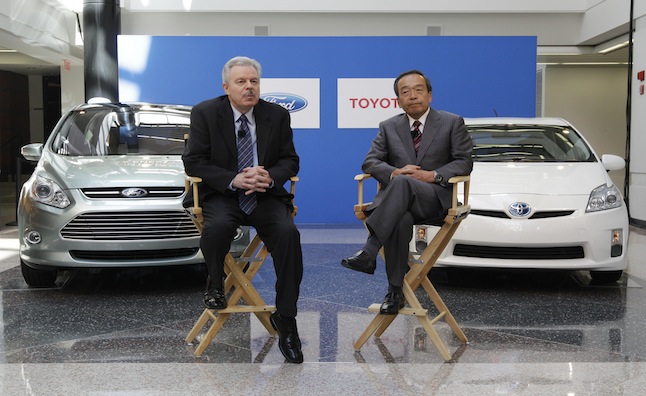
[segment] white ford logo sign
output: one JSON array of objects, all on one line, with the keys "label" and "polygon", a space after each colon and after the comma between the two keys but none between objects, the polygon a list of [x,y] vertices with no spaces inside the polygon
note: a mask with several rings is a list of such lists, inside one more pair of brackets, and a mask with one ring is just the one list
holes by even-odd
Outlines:
[{"label": "white ford logo sign", "polygon": [[142,188],[126,188],[121,191],[121,195],[127,198],[139,198],[144,197],[148,194],[147,190],[146,190]]},{"label": "white ford logo sign", "polygon": [[269,93],[261,95],[262,99],[268,102],[277,104],[289,111],[290,113],[295,112],[302,110],[307,107],[308,101],[304,98],[300,96],[294,94],[284,93]]}]

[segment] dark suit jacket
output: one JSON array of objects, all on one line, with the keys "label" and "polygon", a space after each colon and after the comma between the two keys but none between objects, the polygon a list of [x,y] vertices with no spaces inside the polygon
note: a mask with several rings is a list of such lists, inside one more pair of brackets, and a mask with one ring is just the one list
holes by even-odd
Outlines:
[{"label": "dark suit jacket", "polygon": [[[376,178],[385,188],[389,184],[391,173],[397,168],[410,164],[418,165],[425,170],[435,170],[443,177],[445,181],[454,176],[470,174],[473,166],[471,155],[473,144],[464,124],[463,118],[459,116],[448,112],[435,110],[431,108],[425,123],[419,153],[415,154],[408,118],[406,114],[401,114],[390,118],[380,123],[378,133],[363,163],[362,170]],[[439,197],[445,211],[451,206],[452,192],[451,186],[444,183],[443,185],[433,184],[435,194]],[[374,209],[381,201],[382,189],[373,200],[373,204],[368,210]]]},{"label": "dark suit jacket", "polygon": [[[191,122],[189,138],[182,157],[186,173],[203,178],[203,185],[200,185],[200,197],[204,198],[211,194],[223,194],[237,197],[236,193],[227,188],[237,173],[237,149],[233,113],[228,96],[224,95],[216,98],[204,101],[193,107],[191,114]],[[274,181],[274,186],[266,192],[284,199],[289,202],[291,195],[283,186],[289,178],[296,175],[299,169],[299,159],[293,143],[293,134],[290,124],[290,117],[288,111],[277,105],[260,100],[254,108],[253,112],[256,123],[257,147],[259,164],[265,167]],[[261,193],[258,199],[262,199]]]}]

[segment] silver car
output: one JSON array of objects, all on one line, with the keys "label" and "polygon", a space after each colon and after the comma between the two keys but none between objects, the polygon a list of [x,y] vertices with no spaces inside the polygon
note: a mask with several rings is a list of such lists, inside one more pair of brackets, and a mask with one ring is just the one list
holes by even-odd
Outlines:
[{"label": "silver car", "polygon": [[[38,161],[34,172],[21,189],[18,207],[18,220],[21,267],[23,276],[28,285],[35,287],[53,286],[59,270],[74,268],[130,267],[195,264],[204,262],[199,247],[199,233],[181,204],[184,198],[184,171],[181,156],[184,146],[184,138],[189,130],[191,108],[187,106],[150,104],[90,103],[77,106],[62,117],[45,144],[35,143],[24,146],[20,152],[28,161]],[[248,242],[248,228],[240,229],[231,251],[239,255]]]}]

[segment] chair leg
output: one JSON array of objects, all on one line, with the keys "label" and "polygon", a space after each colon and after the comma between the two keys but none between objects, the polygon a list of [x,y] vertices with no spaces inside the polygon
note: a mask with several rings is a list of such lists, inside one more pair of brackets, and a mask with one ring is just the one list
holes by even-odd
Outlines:
[{"label": "chair leg", "polygon": [[[359,351],[365,343],[376,331],[382,327],[383,322],[386,318],[386,315],[377,314],[365,330],[357,340],[354,344],[355,351]],[[394,318],[395,315],[390,315]],[[393,321],[391,320],[389,323]],[[388,325],[385,326],[388,327]]]},{"label": "chair leg", "polygon": [[444,319],[449,326],[460,341],[464,343],[469,342],[467,337],[455,319],[446,305],[441,298],[432,284],[428,278],[425,278],[422,282],[422,286],[433,303],[437,309],[440,313],[445,312]]},{"label": "chair leg", "polygon": [[418,316],[418,319],[421,324],[438,351],[445,361],[449,361],[451,359],[451,355],[448,349],[437,331],[433,326],[433,321],[427,316],[422,317]]},{"label": "chair leg", "polygon": [[204,337],[197,347],[194,353],[195,356],[200,356],[204,351],[210,344],[222,327],[227,320],[230,314],[226,313],[219,313],[217,317],[213,323],[209,328]]},{"label": "chair leg", "polygon": [[378,327],[375,332],[375,336],[380,337],[395,319],[398,315],[384,315],[380,314],[378,315],[383,317],[379,326]]},{"label": "chair leg", "polygon": [[194,340],[201,330],[211,318],[215,320],[215,316],[211,313],[209,309],[205,309],[190,331],[185,339],[185,341],[190,343]]},{"label": "chair leg", "polygon": [[[433,325],[440,319],[444,319],[461,342],[466,343],[468,339],[428,278],[428,273],[437,259],[435,254],[427,258],[422,266],[413,265],[403,282],[403,294],[410,308],[402,308],[399,312],[400,314],[417,316],[420,323],[442,357],[446,361],[451,360],[451,355],[446,345]],[[355,350],[358,351],[373,334],[377,337],[381,336],[398,315],[379,315],[379,304],[374,304],[369,307],[369,311],[378,313],[354,344]],[[435,318],[428,318],[427,310],[423,308],[414,292],[421,285],[439,312]]]},{"label": "chair leg", "polygon": [[270,315],[277,308],[267,305],[263,299],[254,287],[251,282],[268,255],[267,247],[263,246],[260,238],[256,235],[245,250],[241,258],[236,261],[230,253],[226,256],[224,265],[227,276],[224,285],[225,293],[230,293],[227,309],[215,311],[206,308],[186,337],[186,342],[192,342],[203,328],[208,325],[209,320],[213,320],[206,333],[194,352],[195,356],[200,356],[216,336],[228,319],[231,313],[254,313],[270,335],[274,336],[277,332],[270,323]]}]

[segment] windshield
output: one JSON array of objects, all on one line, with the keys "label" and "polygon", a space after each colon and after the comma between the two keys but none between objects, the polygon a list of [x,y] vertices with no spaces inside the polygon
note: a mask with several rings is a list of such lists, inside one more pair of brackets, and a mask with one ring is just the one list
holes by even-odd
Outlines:
[{"label": "windshield", "polygon": [[566,126],[550,125],[528,125],[493,124],[489,125],[466,125],[474,144],[472,157],[475,162],[517,162],[521,161],[536,162],[593,162],[597,160],[588,146],[575,130]]},{"label": "windshield", "polygon": [[71,156],[143,155],[181,155],[184,147],[184,137],[189,131],[189,114],[167,113],[156,111],[142,111],[135,112],[127,106],[128,117],[124,117],[123,107],[115,109],[103,106],[72,112],[63,122],[52,142],[52,150],[60,155]]}]

